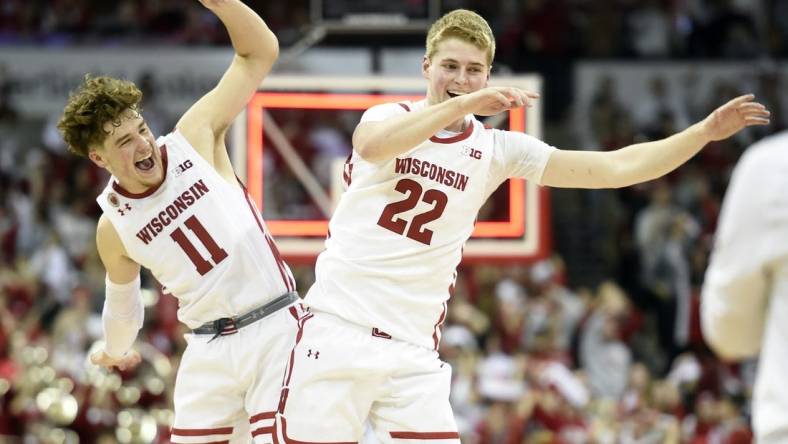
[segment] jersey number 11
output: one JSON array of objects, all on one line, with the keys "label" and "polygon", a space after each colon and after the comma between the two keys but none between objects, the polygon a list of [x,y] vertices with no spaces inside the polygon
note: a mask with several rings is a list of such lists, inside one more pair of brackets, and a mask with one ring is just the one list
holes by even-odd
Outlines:
[{"label": "jersey number 11", "polygon": [[204,258],[201,255],[180,227],[173,231],[170,235],[173,240],[177,243],[186,254],[194,265],[200,275],[204,275],[228,256],[227,252],[219,246],[196,217],[192,215],[183,223],[187,228],[194,233],[210,254],[213,264]]}]

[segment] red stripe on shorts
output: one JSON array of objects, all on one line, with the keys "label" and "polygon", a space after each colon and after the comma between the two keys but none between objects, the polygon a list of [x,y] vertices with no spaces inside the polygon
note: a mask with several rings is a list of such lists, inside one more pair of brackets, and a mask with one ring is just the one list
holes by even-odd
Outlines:
[{"label": "red stripe on shorts", "polygon": [[250,424],[252,424],[261,420],[268,419],[274,419],[275,417],[275,413],[277,412],[272,411],[270,412],[263,412],[252,416],[249,420]]},{"label": "red stripe on shorts", "polygon": [[270,426],[266,427],[262,427],[257,429],[253,431],[252,432],[251,434],[253,438],[259,435],[268,434],[273,434],[274,432],[274,426]]},{"label": "red stripe on shorts", "polygon": [[203,443],[194,443],[197,444],[229,444],[229,440],[224,440],[222,441],[215,441]]},{"label": "red stripe on shorts", "polygon": [[[282,434],[286,444],[359,444],[355,441],[345,442],[329,442],[307,441],[302,441],[290,439],[287,435],[286,427],[286,419],[284,415],[285,408],[289,391],[289,385],[295,361],[295,351],[303,336],[305,323],[315,315],[309,312],[298,320],[298,331],[296,335],[296,340],[290,355],[289,362],[285,374],[279,404],[279,411],[281,421],[277,421],[277,426],[281,427]],[[276,440],[277,433],[271,434]]]},{"label": "red stripe on shorts", "polygon": [[222,427],[224,428],[201,429],[192,429],[172,428],[171,433],[172,435],[183,436],[202,436],[215,435],[232,434],[233,430],[233,427]]},{"label": "red stripe on shorts", "polygon": [[[196,444],[229,444],[229,440],[223,440],[221,441],[214,441],[202,443],[193,443]],[[190,444],[192,444],[191,442]]]},{"label": "red stripe on shorts", "polygon": [[294,440],[287,437],[286,428],[286,419],[282,416],[282,430],[283,434],[286,444],[359,444],[355,441],[347,442],[324,442],[308,441],[304,441]]},{"label": "red stripe on shorts", "polygon": [[398,439],[413,439],[432,440],[455,439],[459,439],[459,432],[390,432],[391,438]]},{"label": "red stripe on shorts", "polygon": [[[292,374],[292,369],[294,365],[296,347],[302,338],[305,322],[315,316],[311,313],[308,314],[298,319],[298,329],[296,335],[296,340],[291,352],[288,364],[284,377],[283,382],[284,387],[282,393],[283,398],[280,399],[280,404],[279,413],[283,413],[282,407],[283,403],[282,399],[286,399],[287,386],[289,386],[290,378]],[[295,317],[295,308],[291,307],[291,312]]]},{"label": "red stripe on shorts", "polygon": [[[263,412],[252,416],[249,420],[250,424],[254,424],[256,422],[264,420],[271,419],[275,420],[275,412],[271,411],[272,412]],[[274,424],[264,427],[260,427],[252,431],[251,435],[253,438],[259,435],[270,434],[273,436],[275,428]]]},{"label": "red stripe on shorts", "polygon": [[434,345],[434,350],[438,351],[440,340],[440,335],[441,333],[440,328],[442,324],[445,319],[447,310],[447,306],[445,302],[443,304],[443,310],[439,318],[434,327],[433,339]]}]

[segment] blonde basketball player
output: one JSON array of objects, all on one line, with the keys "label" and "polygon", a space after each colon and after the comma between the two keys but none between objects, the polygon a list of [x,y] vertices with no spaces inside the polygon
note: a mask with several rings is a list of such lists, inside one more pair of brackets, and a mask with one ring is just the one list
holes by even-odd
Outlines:
[{"label": "blonde basketball player", "polygon": [[284,442],[357,442],[362,438],[364,420],[368,420],[380,442],[424,441],[457,442],[459,437],[449,403],[450,368],[437,357],[441,330],[464,244],[472,232],[478,210],[493,190],[509,177],[521,177],[547,186],[590,188],[622,187],[663,176],[690,158],[710,141],[725,138],[750,125],[767,123],[768,112],[749,95],[733,99],[699,123],[667,139],[630,146],[613,152],[561,151],[525,134],[485,128],[473,115],[491,115],[528,104],[537,96],[517,88],[487,87],[495,41],[486,20],[471,11],[455,10],[435,22],[428,33],[422,71],[428,82],[425,101],[373,106],[364,114],[353,135],[353,152],[345,171],[347,187],[330,222],[330,237],[317,261],[316,280],[305,299],[313,314],[302,322],[283,389],[278,422]]},{"label": "blonde basketball player", "polygon": [[283,261],[254,204],[235,175],[223,140],[229,125],[250,98],[278,56],[278,41],[258,15],[238,0],[201,0],[227,27],[235,52],[234,59],[217,86],[193,105],[182,117],[173,132],[155,140],[138,108],[142,93],[131,82],[105,77],[89,77],[70,97],[59,126],[70,149],[112,173],[109,183],[96,200],[104,212],[97,226],[97,247],[107,272],[103,321],[106,346],[91,356],[93,363],[106,367],[130,368],[139,363],[139,355],[131,348],[144,317],[140,292],[140,266],[148,268],[161,284],[179,300],[178,318],[191,329],[177,375],[174,397],[175,417],[170,439],[174,444],[271,442],[275,409],[299,314],[294,279]]}]

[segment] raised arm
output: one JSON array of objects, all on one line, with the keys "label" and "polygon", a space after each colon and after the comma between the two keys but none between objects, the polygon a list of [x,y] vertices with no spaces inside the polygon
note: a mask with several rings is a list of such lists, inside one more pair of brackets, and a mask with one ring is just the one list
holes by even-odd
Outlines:
[{"label": "raised arm", "polygon": [[125,248],[112,224],[106,217],[102,216],[99,221],[96,236],[98,252],[107,272],[105,300],[102,316],[105,346],[91,355],[91,360],[94,364],[109,368],[115,366],[123,370],[137,365],[140,361],[140,355],[131,348],[142,325],[143,317],[143,306],[140,293],[140,266],[125,255]]},{"label": "raised arm", "polygon": [[488,87],[467,95],[455,97],[438,104],[432,105],[420,110],[393,117],[379,122],[366,122],[358,125],[353,135],[353,148],[364,159],[373,162],[381,162],[392,158],[415,147],[468,114],[493,115],[509,109],[526,105],[530,100],[538,98],[537,94],[516,88],[498,87]]},{"label": "raised arm", "polygon": [[552,154],[543,174],[542,185],[570,188],[619,188],[661,177],[686,162],[709,142],[727,138],[748,126],[769,124],[769,113],[763,105],[753,101],[754,95],[748,94],[736,98],[718,108],[703,120],[681,132],[657,141],[635,144],[613,151],[605,152],[558,150]]},{"label": "raised arm", "polygon": [[261,18],[251,9],[238,0],[199,0],[203,5],[214,13],[227,28],[235,54],[231,64],[215,88],[200,99],[186,112],[177,124],[177,128],[196,149],[207,160],[226,178],[233,180],[234,175],[224,143],[224,135],[230,124],[247,103],[271,68],[278,55],[278,40]]}]

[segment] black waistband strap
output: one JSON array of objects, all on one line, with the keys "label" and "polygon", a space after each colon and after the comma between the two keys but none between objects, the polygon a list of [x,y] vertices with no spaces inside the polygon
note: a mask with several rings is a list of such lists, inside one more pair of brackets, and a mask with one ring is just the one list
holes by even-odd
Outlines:
[{"label": "black waistband strap", "polygon": [[231,318],[221,318],[204,324],[192,330],[193,334],[211,334],[216,335],[211,340],[222,334],[226,327],[231,326],[236,329],[239,329],[265,317],[301,299],[296,292],[289,292],[279,297],[264,305],[242,315]]}]

